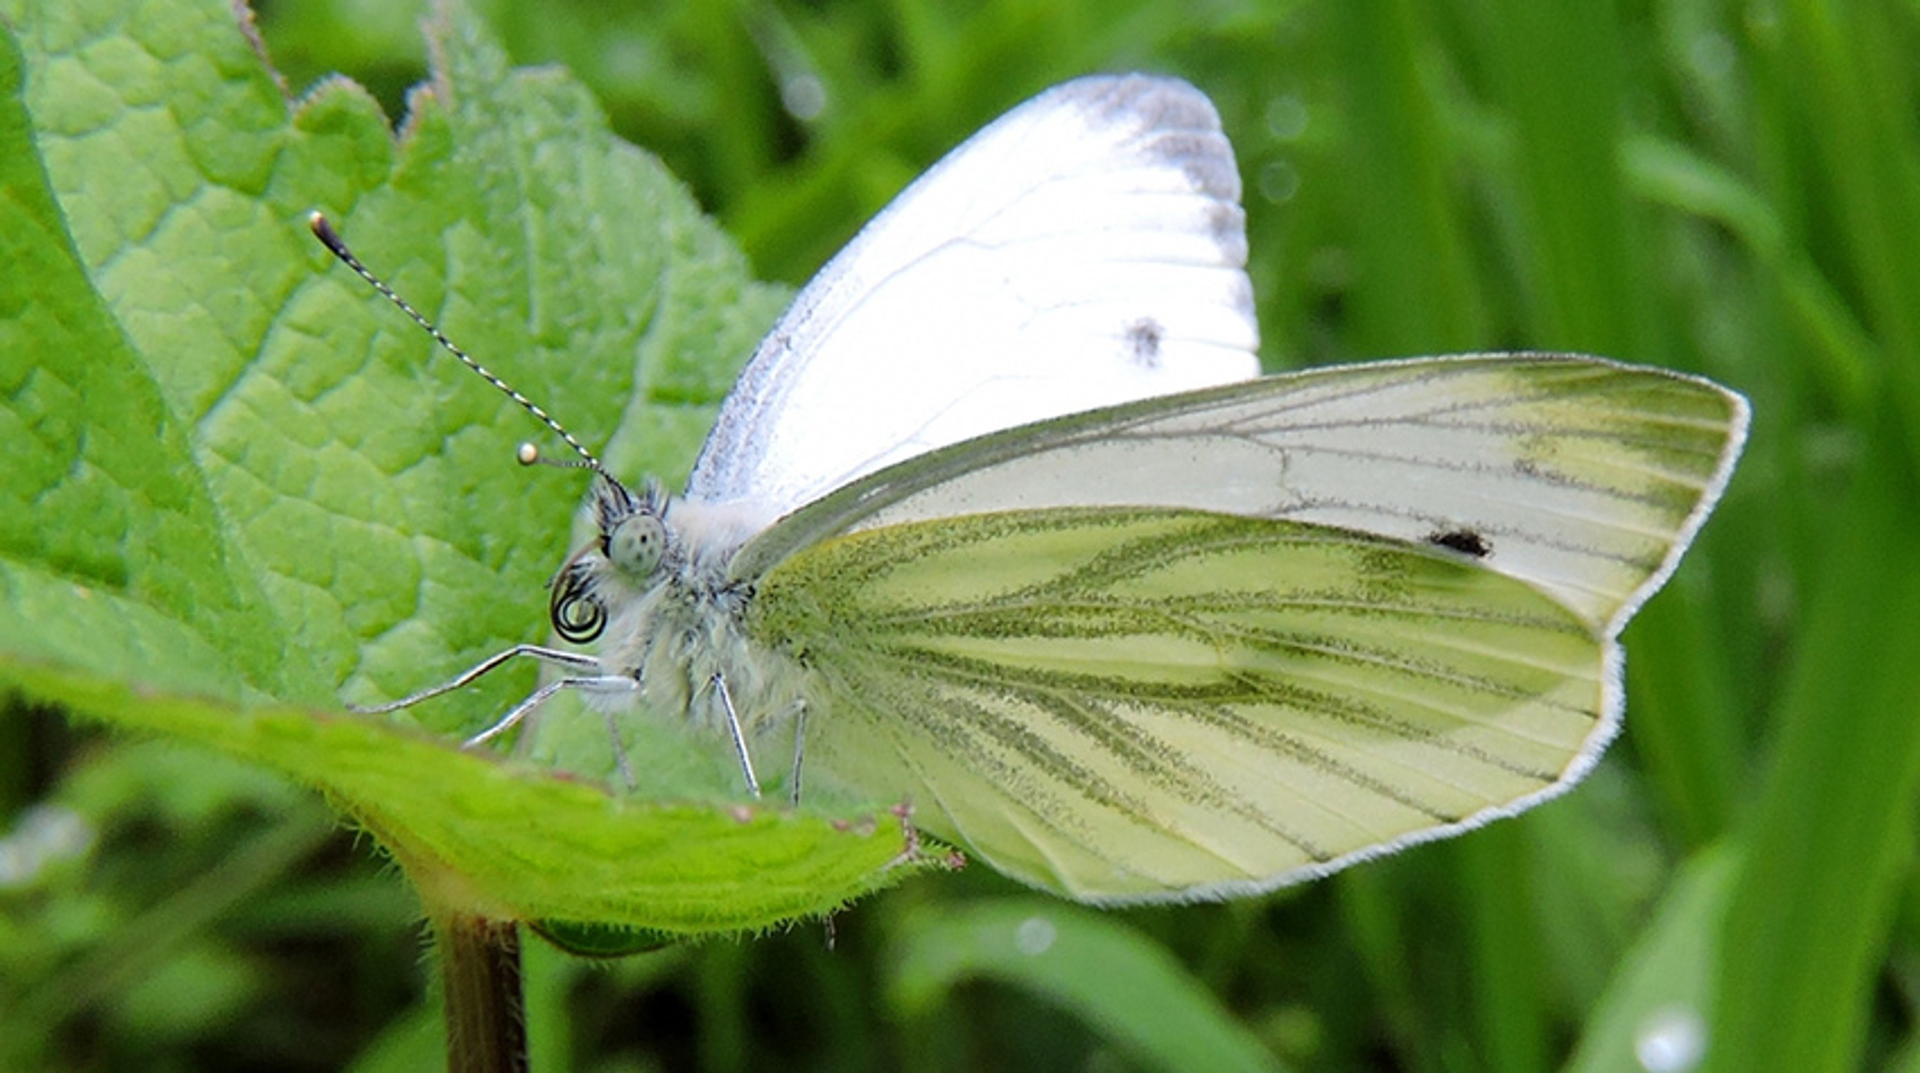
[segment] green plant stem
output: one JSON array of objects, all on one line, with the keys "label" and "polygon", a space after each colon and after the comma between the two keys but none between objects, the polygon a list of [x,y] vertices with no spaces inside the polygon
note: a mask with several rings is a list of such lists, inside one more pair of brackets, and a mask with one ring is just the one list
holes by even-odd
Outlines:
[{"label": "green plant stem", "polygon": [[448,1046],[448,1070],[475,1073],[520,1073],[529,1068],[518,924],[465,914],[441,916],[436,923],[442,962]]}]

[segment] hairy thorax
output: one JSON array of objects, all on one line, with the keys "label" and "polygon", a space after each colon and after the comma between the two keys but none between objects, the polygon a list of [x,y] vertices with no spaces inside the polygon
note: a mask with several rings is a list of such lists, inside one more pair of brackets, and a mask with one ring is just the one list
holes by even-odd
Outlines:
[{"label": "hairy thorax", "polygon": [[597,582],[594,593],[610,613],[600,658],[607,673],[635,677],[640,707],[663,716],[682,718],[702,731],[725,737],[731,733],[725,700],[730,700],[749,747],[757,754],[764,751],[768,736],[798,713],[805,671],[789,653],[748,636],[748,611],[755,595],[752,581],[730,577],[726,565],[752,530],[753,521],[719,506],[675,499],[660,504],[669,548],[661,562],[644,578],[614,569]]}]

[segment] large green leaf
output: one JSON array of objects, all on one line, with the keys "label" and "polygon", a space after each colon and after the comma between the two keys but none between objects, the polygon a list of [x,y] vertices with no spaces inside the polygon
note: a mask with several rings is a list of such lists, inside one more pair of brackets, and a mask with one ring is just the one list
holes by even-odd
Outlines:
[{"label": "large green leaf", "polygon": [[794,814],[746,803],[724,747],[664,727],[639,731],[636,792],[606,788],[611,755],[602,721],[558,710],[521,761],[462,753],[453,746],[534,685],[532,667],[507,668],[454,698],[383,720],[347,715],[340,702],[385,700],[442,679],[487,653],[541,636],[544,579],[563,557],[582,479],[513,465],[512,446],[539,426],[453,362],[311,242],[304,217],[322,209],[375,267],[472,351],[606,452],[616,469],[683,470],[732,372],[783,297],[751,281],[743,259],[656,161],[610,135],[595,104],[563,74],[515,71],[458,5],[445,5],[427,28],[436,67],[397,138],[364,90],[337,79],[290,103],[251,31],[220,1],[4,0],[6,101],[0,108],[0,416],[13,455],[0,478],[0,681],[121,727],[181,737],[266,765],[319,789],[380,838],[436,906],[496,915],[683,932],[754,928],[829,909],[896,877],[909,840],[903,819],[883,807]]}]

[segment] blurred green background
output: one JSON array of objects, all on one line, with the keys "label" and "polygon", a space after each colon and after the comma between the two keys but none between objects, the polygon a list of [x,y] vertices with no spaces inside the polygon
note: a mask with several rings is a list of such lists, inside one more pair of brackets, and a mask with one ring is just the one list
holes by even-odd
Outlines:
[{"label": "blurred green background", "polygon": [[[983,868],[917,878],[819,927],[590,965],[529,944],[529,1004],[537,1067],[581,1070],[1219,1068],[1475,1070],[1678,1068],[1698,1040],[1721,1069],[1920,1069],[1920,890],[1913,882],[1920,747],[1920,501],[1912,475],[1920,454],[1920,8],[1897,2],[1309,2],[797,3],[774,0],[652,5],[479,3],[519,63],[562,63],[593,87],[624,136],[665,158],[771,278],[799,284],[902,184],[992,116],[1047,85],[1096,69],[1181,73],[1214,97],[1240,156],[1268,367],[1481,349],[1576,349],[1706,373],[1750,395],[1757,424],[1730,493],[1677,577],[1628,629],[1628,729],[1586,786],[1524,818],[1248,903],[1095,913],[1026,895]],[[0,1031],[49,1068],[415,1069],[438,1065],[442,1040],[411,894],[318,800],[266,776],[157,743],[129,744],[30,709],[0,720]],[[293,92],[336,70],[374,88],[397,118],[424,69],[417,5],[383,0],[286,0],[258,5],[262,36]]]}]

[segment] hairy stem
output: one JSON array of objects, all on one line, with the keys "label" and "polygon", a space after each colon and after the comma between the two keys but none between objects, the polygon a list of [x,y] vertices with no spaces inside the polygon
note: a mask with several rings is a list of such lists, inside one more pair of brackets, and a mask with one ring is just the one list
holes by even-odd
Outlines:
[{"label": "hairy stem", "polygon": [[449,914],[436,919],[444,982],[449,1070],[479,1073],[522,1073],[529,1068],[521,969],[520,940],[517,923],[463,914]]}]

